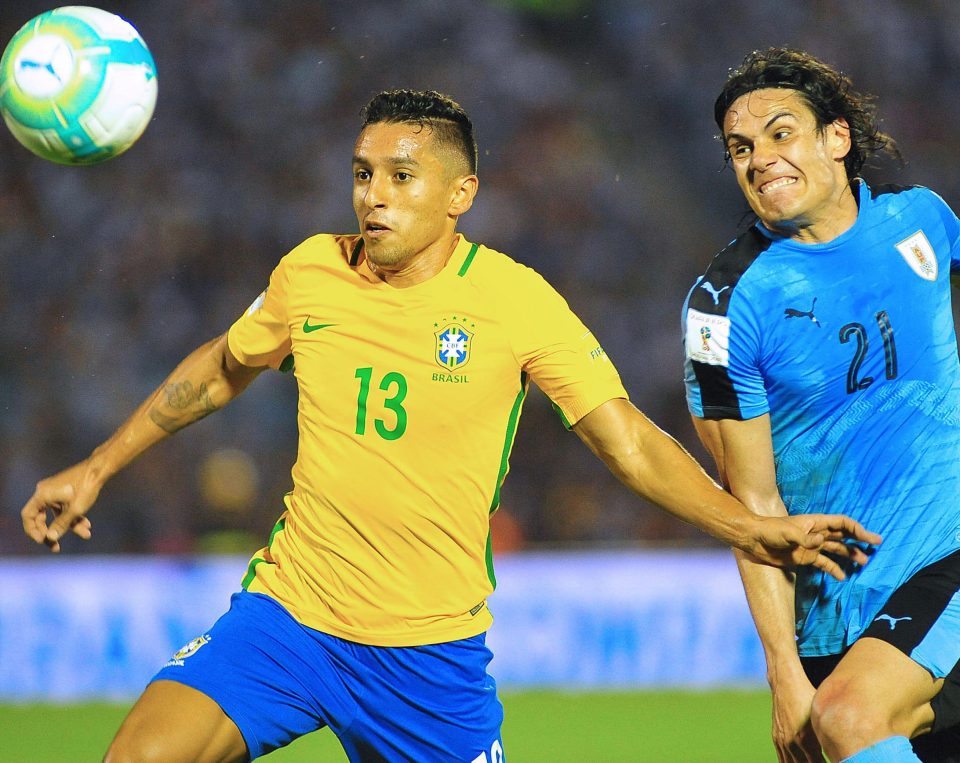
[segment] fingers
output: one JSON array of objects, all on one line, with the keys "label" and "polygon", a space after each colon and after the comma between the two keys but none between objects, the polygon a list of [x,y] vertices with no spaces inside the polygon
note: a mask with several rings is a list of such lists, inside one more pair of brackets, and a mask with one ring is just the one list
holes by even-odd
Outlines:
[{"label": "fingers", "polygon": [[[812,728],[809,718],[809,706],[806,699],[799,699],[801,706],[789,707],[790,703],[783,703],[775,697],[774,702],[776,710],[773,738],[780,763],[824,763],[820,744]],[[813,687],[809,686],[812,702]]]},{"label": "fingers", "polygon": [[879,534],[869,531],[863,527],[857,522],[849,517],[843,516],[844,524],[843,530],[847,533],[849,537],[858,540],[863,541],[872,545],[877,545],[881,544],[883,539]]},{"label": "fingers", "polygon": [[806,763],[823,763],[824,757],[820,743],[814,735],[807,735],[804,739],[803,749],[802,751],[803,757],[800,759]]},{"label": "fingers", "polygon": [[[818,553],[814,559],[809,563],[813,566],[827,573],[839,581],[846,580],[846,575],[840,566],[833,560],[822,553]],[[800,563],[808,563],[804,561]]]},{"label": "fingers", "polygon": [[765,546],[768,552],[775,549],[788,550],[794,548],[814,550],[819,550],[827,539],[827,533],[821,530],[822,522],[818,521],[821,516],[826,520],[826,515],[806,515],[799,517],[765,517],[761,520],[769,531],[760,536],[760,543]]},{"label": "fingers", "polygon": [[[25,533],[35,542],[46,544],[55,554],[60,552],[60,538],[69,531],[86,540],[91,537],[91,522],[84,516],[86,507],[83,501],[77,502],[75,486],[70,482],[55,484],[45,481],[38,484],[34,494],[20,512]],[[53,519],[48,523],[48,516],[52,511]]]},{"label": "fingers", "polygon": [[794,760],[798,763],[823,763],[824,759],[820,744],[816,736],[808,726],[807,733],[801,732],[791,745],[792,760]]},{"label": "fingers", "polygon": [[820,551],[844,558],[852,558],[853,550],[859,550],[856,546],[852,546],[835,540],[825,540]]},{"label": "fingers", "polygon": [[779,742],[775,742],[775,746],[777,754],[778,763],[794,763],[788,752],[786,752]]},{"label": "fingers", "polygon": [[821,551],[840,558],[848,560],[854,564],[862,566],[866,565],[871,558],[857,545],[828,540],[823,545]]},{"label": "fingers", "polygon": [[779,742],[777,745],[777,752],[780,763],[810,763],[806,753],[795,740],[788,742]]},{"label": "fingers", "polygon": [[[823,539],[819,555],[811,564],[841,581],[847,577],[837,563],[823,554],[831,554],[841,559],[845,559],[862,566],[869,562],[869,558],[862,548],[854,544],[839,542],[844,539],[848,540],[853,539],[877,546],[883,541],[881,536],[867,530],[854,520],[844,515],[806,515],[814,522],[809,527],[811,536],[818,536]],[[815,548],[810,545],[804,544],[804,548]]]},{"label": "fingers", "polygon": [[89,540],[92,536],[92,526],[90,520],[86,517],[82,517],[75,522],[71,528],[71,531],[76,535],[85,540]]},{"label": "fingers", "polygon": [[85,529],[83,523],[85,518],[82,513],[74,503],[63,505],[46,531],[45,541],[55,552],[59,551],[59,541],[67,532],[76,527],[81,527],[79,535],[85,531],[89,534],[89,522]]},{"label": "fingers", "polygon": [[840,533],[841,537],[858,540],[874,545],[879,545],[882,541],[882,537],[875,533],[868,531],[857,522],[848,516],[840,515],[811,514],[807,517],[814,520],[814,524],[809,528],[813,531],[823,532],[833,538],[839,537],[834,533]]},{"label": "fingers", "polygon": [[46,535],[47,528],[46,517],[46,508],[38,499],[35,494],[22,509],[21,514],[22,522],[25,534],[37,543],[42,543]]},{"label": "fingers", "polygon": [[791,744],[786,759],[787,763],[822,763],[823,759],[822,753],[818,750],[814,758],[814,754],[805,747],[798,744]]},{"label": "fingers", "polygon": [[823,763],[823,757],[817,737],[802,732],[788,742],[777,738],[775,742],[779,763]]},{"label": "fingers", "polygon": [[[51,525],[44,538],[43,542],[50,548],[53,553],[59,553],[61,549],[59,540],[65,532],[60,532],[59,524],[59,519],[67,514],[64,513]],[[89,540],[92,536],[91,523],[87,518],[81,516],[73,520],[70,530],[75,534],[85,540]],[[59,533],[55,538],[54,533]]]},{"label": "fingers", "polygon": [[807,763],[805,757],[801,757],[802,753],[795,744],[791,743],[785,746],[782,755],[782,759],[784,763]]}]

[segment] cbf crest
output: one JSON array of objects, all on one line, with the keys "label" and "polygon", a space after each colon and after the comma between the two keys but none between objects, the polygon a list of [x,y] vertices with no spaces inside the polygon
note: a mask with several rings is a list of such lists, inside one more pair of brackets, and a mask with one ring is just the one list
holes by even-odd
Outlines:
[{"label": "cbf crest", "polygon": [[466,317],[455,315],[449,318],[443,318],[435,324],[435,360],[443,368],[449,371],[459,370],[465,366],[470,360],[475,333],[475,324]]}]

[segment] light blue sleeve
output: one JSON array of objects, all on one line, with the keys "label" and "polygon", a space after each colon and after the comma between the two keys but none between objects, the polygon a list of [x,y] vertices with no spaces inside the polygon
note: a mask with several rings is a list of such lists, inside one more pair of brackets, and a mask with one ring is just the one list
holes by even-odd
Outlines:
[{"label": "light blue sleeve", "polygon": [[928,189],[923,189],[929,196],[943,226],[950,245],[950,273],[955,276],[960,275],[960,221],[945,200],[936,193]]},{"label": "light blue sleeve", "polygon": [[729,310],[713,309],[710,301],[696,298],[701,296],[693,289],[684,306],[682,323],[685,355],[685,379],[688,407],[694,416],[711,419],[750,419],[768,412],[769,407],[759,360],[761,356],[761,337],[755,314],[744,292],[741,280],[728,301]]}]

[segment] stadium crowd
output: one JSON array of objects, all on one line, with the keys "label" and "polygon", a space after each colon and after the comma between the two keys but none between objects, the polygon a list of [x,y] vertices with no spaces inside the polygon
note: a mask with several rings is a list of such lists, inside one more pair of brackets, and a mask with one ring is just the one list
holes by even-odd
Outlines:
[{"label": "stadium crowd", "polygon": [[[602,342],[637,404],[699,456],[683,397],[679,307],[694,278],[745,217],[746,209],[725,170],[712,119],[712,102],[728,70],[751,48],[783,43],[807,49],[851,72],[863,88],[882,96],[884,127],[898,139],[908,164],[873,171],[874,182],[923,182],[960,207],[956,94],[960,89],[960,6],[945,0],[781,2],[773,15],[763,0],[708,5],[692,0],[570,0],[554,3],[495,0],[330,1],[133,0],[95,3],[128,18],[144,35],[158,65],[160,94],[154,121],[127,155],[98,167],[66,168],[34,158],[3,130],[0,150],[0,554],[42,553],[21,534],[19,511],[38,479],[80,459],[116,427],[187,351],[223,331],[259,293],[277,259],[315,230],[355,230],[350,203],[350,153],[362,106],[374,92],[391,87],[433,88],[453,95],[474,117],[480,147],[481,194],[462,224],[463,233],[534,267],[558,288]],[[70,542],[70,552],[185,552],[220,549],[252,551],[261,545],[279,511],[296,448],[296,389],[292,378],[262,378],[223,414],[187,430],[112,481],[91,517],[96,532],[88,544]],[[527,400],[496,525],[501,549],[536,543],[710,543],[706,536],[633,499],[566,431],[539,392]],[[32,0],[6,0],[0,13],[0,38],[8,40],[20,25],[50,5]]]}]

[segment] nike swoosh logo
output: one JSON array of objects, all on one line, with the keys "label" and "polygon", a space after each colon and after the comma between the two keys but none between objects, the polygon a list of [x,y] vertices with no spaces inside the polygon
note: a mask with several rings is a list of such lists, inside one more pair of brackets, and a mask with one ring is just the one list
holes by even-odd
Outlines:
[{"label": "nike swoosh logo", "polygon": [[338,324],[314,324],[312,325],[308,322],[310,321],[309,316],[305,321],[303,325],[303,329],[304,333],[309,333],[321,329],[337,325]]}]

